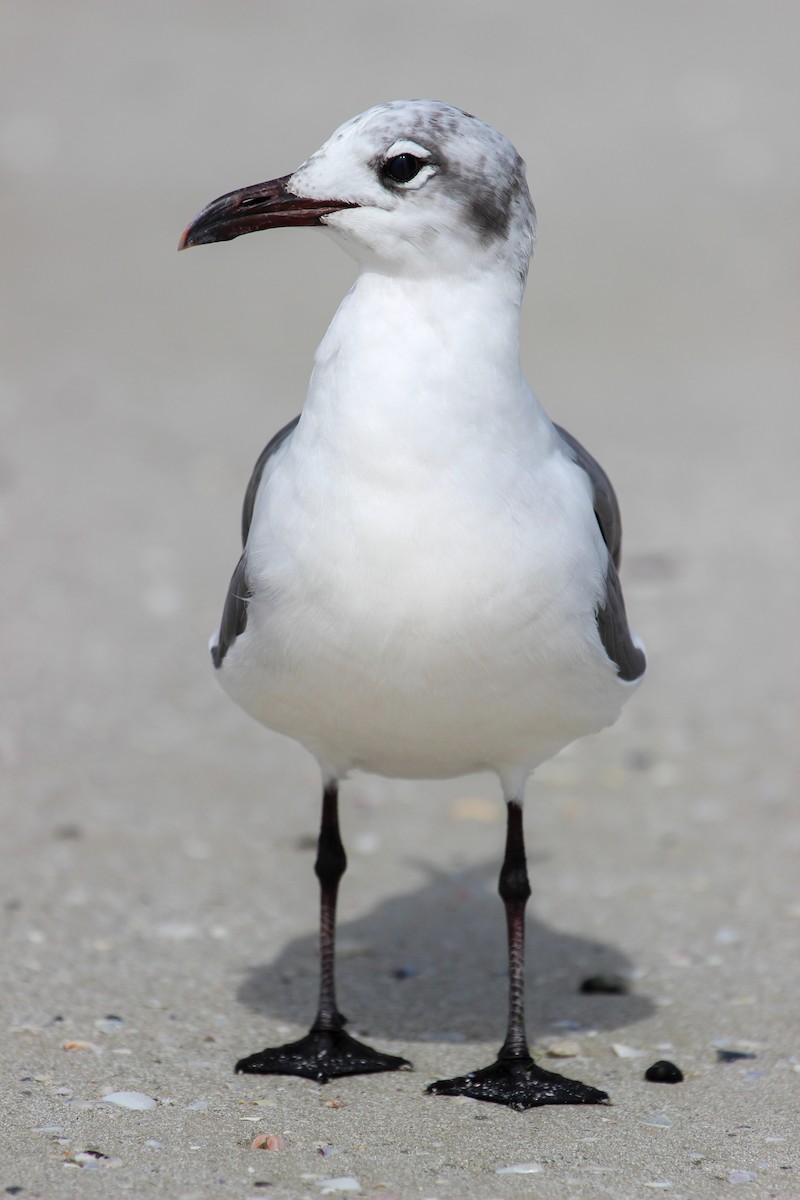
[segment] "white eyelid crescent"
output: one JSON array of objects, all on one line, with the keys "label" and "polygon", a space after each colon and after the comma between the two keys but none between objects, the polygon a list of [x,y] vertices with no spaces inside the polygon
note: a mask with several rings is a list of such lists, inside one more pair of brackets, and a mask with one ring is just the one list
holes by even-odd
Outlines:
[{"label": "white eyelid crescent", "polygon": [[407,139],[400,139],[392,144],[386,152],[386,159],[398,156],[402,154],[410,154],[418,158],[425,160],[431,158],[431,152],[427,149],[412,141]]}]

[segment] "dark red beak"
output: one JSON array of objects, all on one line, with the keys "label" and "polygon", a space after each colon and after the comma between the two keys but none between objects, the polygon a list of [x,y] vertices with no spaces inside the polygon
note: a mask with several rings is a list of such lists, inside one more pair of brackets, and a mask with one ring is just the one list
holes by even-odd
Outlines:
[{"label": "dark red beak", "polygon": [[288,191],[286,186],[291,176],[287,176],[234,191],[217,198],[205,207],[186,228],[179,242],[179,250],[198,245],[234,239],[241,235],[259,230],[283,227],[320,225],[322,217],[338,211],[359,206],[353,202],[299,197]]}]

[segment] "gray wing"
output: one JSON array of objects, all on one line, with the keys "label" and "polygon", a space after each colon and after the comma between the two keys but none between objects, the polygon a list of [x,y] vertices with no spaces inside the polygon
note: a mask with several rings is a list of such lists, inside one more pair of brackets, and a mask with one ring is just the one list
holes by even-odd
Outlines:
[{"label": "gray wing", "polygon": [[269,442],[258,458],[250,478],[245,494],[242,513],[242,541],[244,549],[231,578],[223,610],[217,642],[211,647],[211,656],[215,668],[221,667],[227,652],[246,627],[248,603],[252,593],[246,578],[247,559],[246,546],[258,490],[265,467],[269,459],[293,432],[299,420],[299,415],[281,429]]},{"label": "gray wing", "polygon": [[269,459],[294,431],[300,419],[299,414],[278,432],[269,442],[258,458],[249,481],[244,498],[242,516],[242,543],[245,548],[252,518],[256,496],[266,463]]},{"label": "gray wing", "polygon": [[618,571],[621,555],[621,519],[618,503],[610,480],[599,464],[574,437],[559,426],[555,427],[574,462],[585,471],[592,485],[594,511],[609,554],[605,580],[605,598],[596,608],[596,619],[599,635],[607,654],[616,667],[618,676],[625,681],[635,681],[644,673],[646,662],[644,653],[633,641],[628,624]]}]

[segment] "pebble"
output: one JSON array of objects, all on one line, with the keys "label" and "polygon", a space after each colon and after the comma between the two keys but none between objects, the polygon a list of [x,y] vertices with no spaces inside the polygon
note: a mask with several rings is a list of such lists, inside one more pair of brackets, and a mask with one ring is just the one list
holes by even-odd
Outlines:
[{"label": "pebble", "polygon": [[627,994],[629,990],[628,982],[620,975],[609,973],[587,977],[581,982],[579,990],[584,994]]},{"label": "pebble", "polygon": [[316,1186],[320,1188],[323,1195],[344,1192],[356,1193],[361,1191],[360,1185],[357,1179],[352,1176],[341,1177],[321,1180],[316,1181]]},{"label": "pebble", "polygon": [[393,978],[401,981],[416,976],[419,972],[419,967],[411,964],[405,964],[394,967],[391,973]]},{"label": "pebble", "polygon": [[616,1056],[625,1059],[638,1057],[644,1054],[645,1052],[625,1044],[619,1043],[614,1043],[611,1048]]},{"label": "pebble", "polygon": [[115,1014],[109,1014],[105,1017],[96,1019],[94,1023],[95,1028],[100,1031],[106,1033],[113,1033],[127,1026],[125,1020]]},{"label": "pebble", "polygon": [[153,1098],[142,1093],[131,1091],[116,1091],[101,1097],[102,1101],[124,1108],[134,1110],[151,1110],[156,1108],[158,1102]]},{"label": "pebble", "polygon": [[645,1182],[642,1186],[653,1189],[668,1190],[672,1188],[672,1182],[667,1180],[660,1180]]},{"label": "pebble", "polygon": [[73,1052],[86,1050],[90,1050],[99,1055],[102,1051],[96,1044],[82,1040],[74,1040],[70,1039],[62,1042],[62,1049],[68,1052]]},{"label": "pebble", "polygon": [[74,1151],[71,1156],[65,1160],[64,1166],[75,1166],[87,1169],[113,1169],[122,1166],[122,1159],[117,1157],[110,1157],[96,1150]]},{"label": "pebble", "polygon": [[649,1126],[663,1128],[672,1128],[672,1122],[666,1115],[656,1115],[642,1122],[645,1126]]},{"label": "pebble", "polygon": [[733,1170],[728,1173],[727,1180],[730,1184],[739,1184],[753,1182],[756,1180],[757,1176],[755,1172],[746,1170]]},{"label": "pebble", "polygon": [[731,1063],[743,1060],[751,1060],[757,1057],[755,1053],[730,1049],[717,1048],[716,1052],[718,1061],[722,1063]]},{"label": "pebble", "polygon": [[540,1174],[544,1172],[544,1167],[539,1162],[528,1162],[530,1163],[515,1164],[495,1169],[497,1174]]},{"label": "pebble", "polygon": [[548,1056],[558,1058],[566,1058],[578,1056],[581,1051],[580,1045],[576,1040],[568,1039],[561,1039],[550,1044],[546,1052]]},{"label": "pebble", "polygon": [[682,1071],[673,1063],[668,1060],[659,1060],[651,1065],[645,1072],[644,1077],[646,1081],[652,1082],[673,1084],[683,1082],[684,1078]]}]

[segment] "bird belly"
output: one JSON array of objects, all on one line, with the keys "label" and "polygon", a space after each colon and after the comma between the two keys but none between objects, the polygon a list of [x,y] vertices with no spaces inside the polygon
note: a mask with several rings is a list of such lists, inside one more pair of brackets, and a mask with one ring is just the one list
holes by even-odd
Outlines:
[{"label": "bird belly", "polygon": [[[625,698],[622,687],[607,679],[588,690],[585,676],[562,672],[556,681],[549,671],[528,660],[526,671],[481,668],[479,663],[466,672],[459,660],[448,661],[445,655],[419,664],[406,655],[401,665],[385,654],[369,659],[354,655],[343,665],[341,654],[319,645],[310,665],[295,664],[287,670],[278,662],[260,668],[254,656],[239,664],[234,658],[246,653],[246,637],[220,675],[224,689],[249,713],[267,727],[295,739],[340,776],[356,769],[397,778],[446,778],[484,770],[532,769],[575,739],[614,722]],[[590,689],[596,702],[586,703]]]},{"label": "bird belly", "polygon": [[558,548],[559,522],[543,523],[553,544],[534,544],[505,518],[488,527],[484,504],[479,525],[461,508],[433,525],[405,502],[400,513],[383,508],[344,532],[327,527],[316,545],[297,536],[281,545],[279,538],[254,549],[254,590],[245,631],[231,648],[218,675],[232,698],[261,723],[300,742],[328,767],[341,775],[355,768],[392,777],[437,778],[511,766],[532,768],[576,738],[615,721],[627,693],[599,643],[594,616],[602,565],[592,528],[566,552]]}]

